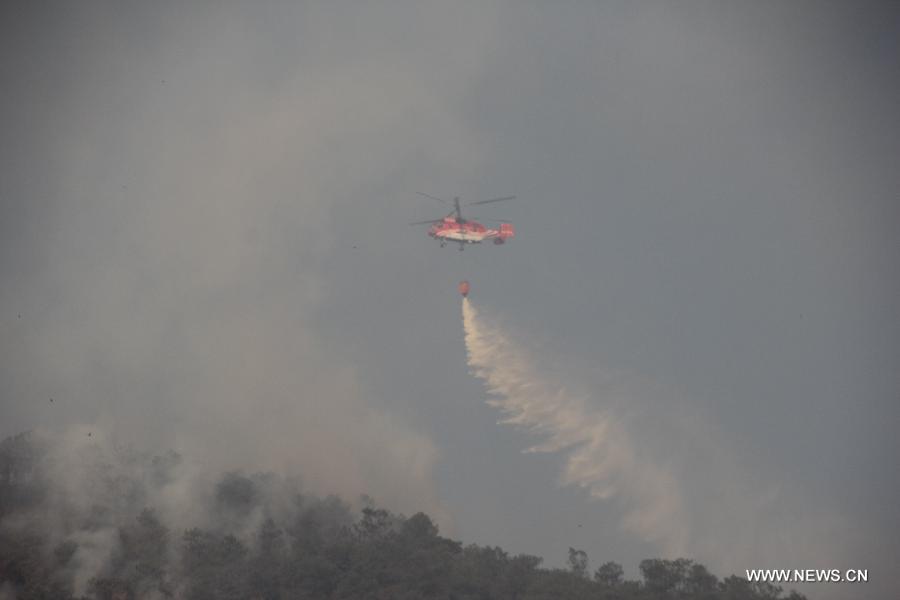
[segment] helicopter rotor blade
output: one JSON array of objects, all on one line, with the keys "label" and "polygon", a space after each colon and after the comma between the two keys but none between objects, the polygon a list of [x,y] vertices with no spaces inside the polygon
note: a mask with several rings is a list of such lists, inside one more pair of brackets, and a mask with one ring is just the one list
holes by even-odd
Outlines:
[{"label": "helicopter rotor blade", "polygon": [[416,194],[438,201],[445,204],[449,204],[450,203],[446,200],[421,192],[416,192]]},{"label": "helicopter rotor blade", "polygon": [[435,219],[433,220],[429,220],[409,223],[409,225],[416,225],[431,224],[438,223],[443,221],[443,219]]},{"label": "helicopter rotor blade", "polygon": [[508,197],[503,197],[473,202],[467,203],[467,205],[478,205],[491,203],[509,200],[517,198],[515,196],[506,196]]}]

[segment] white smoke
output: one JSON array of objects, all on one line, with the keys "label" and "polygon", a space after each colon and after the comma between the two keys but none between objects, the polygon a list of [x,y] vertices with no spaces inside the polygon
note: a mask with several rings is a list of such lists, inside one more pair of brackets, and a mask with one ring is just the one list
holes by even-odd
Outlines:
[{"label": "white smoke", "polygon": [[[474,375],[483,380],[491,399],[487,402],[504,413],[501,422],[543,437],[529,452],[565,452],[561,484],[584,487],[595,499],[613,501],[622,512],[622,528],[655,545],[664,556],[695,558],[720,571],[741,573],[751,565],[774,568],[801,565],[847,565],[862,534],[851,530],[845,520],[826,508],[827,502],[806,497],[783,481],[757,476],[733,456],[727,446],[697,414],[680,415],[674,406],[663,411],[664,430],[653,429],[618,411],[614,401],[571,392],[565,385],[540,372],[529,352],[480,315],[468,299],[462,300],[468,363]],[[639,399],[627,398],[635,404],[642,404]]]},{"label": "white smoke", "polygon": [[[369,388],[346,350],[335,345],[334,322],[318,318],[338,279],[324,266],[373,213],[390,214],[375,203],[360,203],[377,183],[412,164],[467,169],[478,162],[478,142],[432,83],[433,69],[398,63],[394,52],[332,52],[330,34],[339,23],[368,23],[352,36],[363,47],[397,37],[378,33],[377,20],[391,31],[400,17],[379,10],[359,22],[359,11],[286,8],[277,21],[298,24],[274,36],[257,11],[222,4],[193,10],[153,10],[154,18],[127,10],[98,21],[90,8],[74,11],[60,35],[93,42],[74,49],[68,68],[92,83],[43,110],[66,123],[38,142],[42,158],[22,181],[40,181],[53,192],[35,206],[32,235],[24,236],[15,254],[40,259],[14,268],[21,280],[2,289],[3,322],[0,338],[0,438],[39,427],[62,431],[81,426],[127,439],[143,450],[157,452],[173,449],[203,464],[196,471],[263,470],[302,477],[306,488],[351,499],[365,492],[392,510],[442,515],[433,476],[438,448],[416,423],[391,411]],[[455,54],[439,82],[460,91],[481,66],[462,57],[479,55],[474,43]],[[414,27],[400,27],[433,42],[457,11],[435,7],[441,18],[424,9]],[[142,36],[107,36],[139,22],[148,28]],[[482,22],[466,32],[490,40],[491,24]],[[418,109],[429,127],[403,127]],[[354,206],[354,219],[334,222],[348,204]],[[432,139],[442,139],[434,155],[420,150]],[[431,63],[425,50],[411,62]],[[172,489],[173,503],[190,496]],[[115,97],[115,109],[96,109]]]},{"label": "white smoke", "polygon": [[[271,518],[282,530],[291,531],[301,517],[315,520],[322,528],[347,525],[355,518],[354,507],[369,506],[373,498],[322,499],[296,475],[259,471],[216,472],[208,462],[170,451],[160,455],[144,452],[123,439],[96,426],[71,426],[64,430],[37,430],[0,440],[0,494],[7,492],[0,503],[0,559],[14,564],[26,557],[43,557],[54,582],[78,597],[98,595],[91,590],[96,579],[127,578],[137,587],[134,598],[161,598],[152,581],[136,577],[135,550],[143,530],[145,516],[161,529],[162,555],[155,557],[163,574],[158,577],[181,598],[190,573],[184,571],[183,534],[196,527],[216,535],[235,535],[248,550],[255,548],[261,525]],[[15,585],[0,586],[0,600],[16,597]],[[328,507],[334,509],[321,514],[318,509]]]}]

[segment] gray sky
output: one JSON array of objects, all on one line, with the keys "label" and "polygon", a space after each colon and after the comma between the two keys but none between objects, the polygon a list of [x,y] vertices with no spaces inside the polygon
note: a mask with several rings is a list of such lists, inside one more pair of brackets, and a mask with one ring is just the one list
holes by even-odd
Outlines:
[{"label": "gray sky", "polygon": [[[216,466],[297,470],[311,486],[350,495],[366,492],[395,510],[433,512],[448,535],[562,562],[569,545],[586,549],[594,566],[616,559],[634,576],[638,560],[663,551],[621,526],[621,508],[559,481],[564,454],[522,454],[535,437],[498,424],[481,382],[468,374],[456,282],[470,279],[473,302],[536,357],[543,375],[585,392],[594,406],[629,415],[634,442],[691,484],[685,495],[693,511],[742,520],[717,498],[719,468],[791,499],[797,529],[824,522],[855,534],[830,540],[846,564],[811,555],[789,565],[718,564],[738,546],[765,547],[765,540],[727,540],[694,549],[695,557],[718,570],[776,566],[876,569],[896,564],[900,549],[890,533],[899,530],[896,424],[900,421],[898,232],[900,191],[900,10],[892,3],[767,2],[373,3],[88,3],[2,8],[0,217],[0,433],[91,424],[150,447],[174,446]],[[414,192],[477,199],[517,193],[517,201],[484,207],[472,215],[512,219],[519,235],[507,247],[441,248],[405,222],[442,216],[442,208]],[[729,468],[703,462],[724,455]]]}]

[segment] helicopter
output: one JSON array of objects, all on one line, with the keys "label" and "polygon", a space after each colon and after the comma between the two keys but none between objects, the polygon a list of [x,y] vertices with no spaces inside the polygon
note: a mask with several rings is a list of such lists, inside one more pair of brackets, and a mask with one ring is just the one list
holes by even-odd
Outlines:
[{"label": "helicopter", "polygon": [[515,233],[514,226],[510,223],[501,222],[496,229],[487,227],[475,220],[467,219],[462,216],[461,207],[486,204],[514,199],[517,196],[509,196],[460,204],[460,197],[453,198],[452,202],[421,192],[416,193],[420,195],[453,206],[453,210],[447,215],[439,219],[428,220],[410,223],[410,225],[417,225],[430,224],[428,235],[433,238],[438,239],[442,248],[449,242],[459,243],[459,251],[464,250],[465,245],[480,243],[491,238],[493,243],[499,245],[514,237]]}]

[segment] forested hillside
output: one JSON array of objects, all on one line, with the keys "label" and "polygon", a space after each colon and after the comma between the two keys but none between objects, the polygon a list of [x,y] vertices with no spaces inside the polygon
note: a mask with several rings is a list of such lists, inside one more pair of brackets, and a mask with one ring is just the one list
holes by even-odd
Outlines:
[{"label": "forested hillside", "polygon": [[733,575],[720,580],[701,565],[687,559],[670,560],[650,559],[640,562],[641,580],[625,580],[621,565],[609,561],[592,570],[586,553],[570,548],[566,569],[541,568],[541,557],[510,554],[497,547],[470,545],[443,537],[431,519],[421,512],[408,517],[377,508],[368,497],[361,500],[357,509],[337,497],[321,498],[302,493],[297,482],[267,473],[246,474],[231,472],[199,484],[187,485],[178,454],[143,455],[123,447],[89,442],[73,448],[46,436],[27,433],[0,442],[0,599],[97,599],[182,598],[195,600],[268,599],[519,599],[643,599],[754,600],[785,598],[796,600],[804,597]]}]

